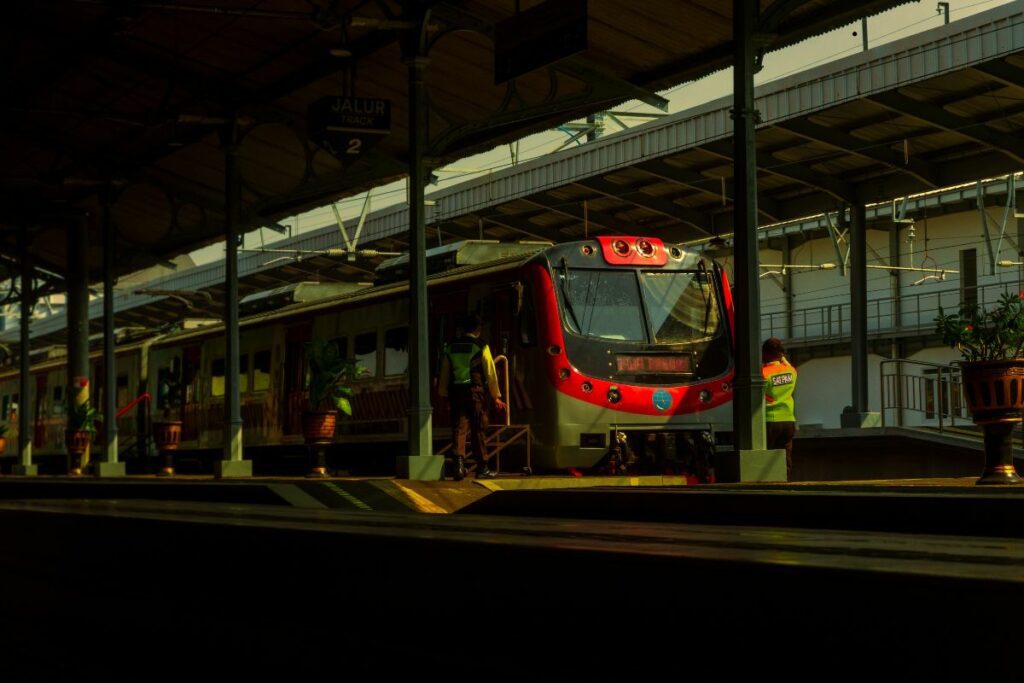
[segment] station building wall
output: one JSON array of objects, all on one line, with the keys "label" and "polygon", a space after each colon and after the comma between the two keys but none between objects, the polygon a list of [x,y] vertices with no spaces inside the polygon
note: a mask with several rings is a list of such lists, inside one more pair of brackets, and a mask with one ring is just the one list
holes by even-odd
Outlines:
[{"label": "station building wall", "polygon": [[[913,224],[901,224],[898,229],[900,265],[946,270],[945,279],[932,273],[903,271],[898,274],[900,302],[898,319],[893,304],[893,277],[887,269],[868,268],[868,333],[883,333],[898,328],[920,330],[923,336],[932,331],[940,306],[947,312],[957,311],[963,300],[975,300],[984,307],[995,303],[1003,292],[1024,292],[1024,271],[1019,267],[991,267],[980,212],[972,210],[943,216],[917,218]],[[792,269],[792,293],[783,292],[781,275],[766,275],[760,281],[763,338],[774,336],[795,341],[806,339],[848,339],[850,334],[850,278],[838,269],[819,270]],[[839,428],[841,411],[851,402],[850,355],[813,359],[801,364],[797,404],[798,425]],[[995,260],[1019,261],[1016,222],[1010,217],[1000,243],[999,236],[1005,208],[990,199],[986,211]],[[809,266],[838,261],[832,240],[820,237],[792,245],[789,263]],[[938,411],[926,409],[940,400],[956,400],[951,396],[940,398],[938,384],[930,383],[931,403],[921,397],[918,410],[903,410],[902,421],[907,426],[938,425]],[[884,229],[871,229],[867,237],[867,264],[881,266],[890,264],[889,234]],[[946,365],[960,358],[957,350],[933,346],[909,355],[909,359]],[[870,355],[869,360],[869,410],[881,410],[880,356]],[[764,248],[759,252],[761,263],[782,264],[782,251]],[[792,299],[793,335],[788,334],[785,315],[787,294]],[[895,416],[889,411],[886,424],[895,424]],[[920,383],[923,389],[925,377],[931,370],[923,369]],[[904,365],[906,374],[915,371]],[[733,265],[726,259],[729,272]]]}]

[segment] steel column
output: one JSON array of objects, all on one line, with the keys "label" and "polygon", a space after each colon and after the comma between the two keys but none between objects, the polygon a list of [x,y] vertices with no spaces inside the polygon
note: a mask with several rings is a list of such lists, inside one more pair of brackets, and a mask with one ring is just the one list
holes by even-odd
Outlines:
[{"label": "steel column", "polygon": [[421,55],[407,59],[409,82],[409,144],[410,154],[409,177],[409,308],[411,365],[409,370],[410,392],[410,404],[408,413],[409,455],[413,457],[433,455],[428,348],[428,307],[425,254],[426,246],[424,192],[425,180],[424,157],[427,139],[427,117],[424,72],[429,60]]},{"label": "steel column", "polygon": [[[68,407],[66,418],[66,429],[76,430],[81,426],[74,412],[90,400],[89,373],[89,352],[88,223],[84,217],[69,226],[67,234],[66,274],[67,322],[68,335],[67,344],[67,375],[66,400]],[[72,461],[70,465],[70,473],[79,474],[89,461],[90,448],[86,448],[79,464]]]},{"label": "steel column", "polygon": [[[890,274],[890,290],[892,322],[890,326],[894,331],[902,327],[902,311],[900,270],[892,270]],[[901,266],[900,243],[900,223],[894,223],[891,227],[889,233],[889,264],[897,269]],[[897,380],[895,384],[896,401],[895,420],[897,426],[903,426],[903,404],[904,400],[902,383],[900,379],[902,374],[902,363],[896,363]],[[901,345],[898,338],[894,335],[890,348],[890,354],[893,359],[902,358]],[[880,393],[885,388],[880,384]],[[884,414],[884,405],[879,407]]]},{"label": "steel column", "polygon": [[28,253],[28,239],[27,230],[23,228],[19,236],[19,247],[21,266],[20,337],[20,367],[18,413],[19,437],[19,463],[14,468],[14,474],[33,475],[37,474],[37,469],[32,462],[32,413],[35,403],[31,400],[30,341],[30,324],[35,295],[33,290],[31,262]]},{"label": "steel column", "polygon": [[761,372],[760,335],[760,300],[757,228],[757,168],[756,164],[754,90],[755,52],[753,37],[758,17],[758,3],[747,0],[733,0],[735,57],[734,68],[734,102],[731,114],[734,122],[734,156],[735,199],[734,228],[735,266],[736,365],[733,406],[735,447],[740,450],[763,450],[765,446],[764,383]]},{"label": "steel column", "polygon": [[241,181],[238,162],[239,132],[233,113],[223,132],[223,145],[225,156],[225,290],[224,313],[225,335],[225,386],[223,459],[218,463],[217,474],[221,477],[251,476],[251,463],[243,459],[243,426],[240,407],[240,345],[238,299],[238,251],[240,235]]},{"label": "steel column", "polygon": [[115,348],[114,303],[114,278],[113,274],[115,257],[115,237],[111,212],[109,195],[105,195],[103,205],[104,274],[103,297],[104,325],[104,405],[103,409],[106,441],[106,463],[118,463],[118,429],[116,417],[117,373]]},{"label": "steel column", "polygon": [[783,239],[782,259],[784,274],[782,278],[785,301],[785,335],[787,339],[791,339],[795,336],[793,326],[793,305],[794,301],[793,282],[793,269],[784,267],[792,263],[792,258],[791,237],[784,234]]},{"label": "steel column", "polygon": [[866,222],[866,212],[864,204],[856,203],[851,208],[850,250],[851,338],[852,405],[854,413],[866,413],[868,409],[868,401],[867,286],[867,278],[866,257],[867,253]]},{"label": "steel column", "polygon": [[110,188],[106,188],[102,194],[103,262],[103,310],[104,314],[103,355],[104,378],[103,385],[103,410],[105,433],[105,452],[103,460],[96,464],[96,473],[100,476],[123,476],[125,472],[124,465],[119,460],[117,413],[117,374],[114,307],[115,232],[112,218]]}]

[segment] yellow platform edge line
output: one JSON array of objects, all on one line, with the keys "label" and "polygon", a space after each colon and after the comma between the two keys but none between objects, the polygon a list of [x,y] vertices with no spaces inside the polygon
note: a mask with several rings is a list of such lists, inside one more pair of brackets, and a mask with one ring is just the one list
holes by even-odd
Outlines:
[{"label": "yellow platform edge line", "polygon": [[424,513],[435,514],[448,514],[448,511],[434,503],[414,490],[396,481],[390,482],[406,496],[416,510]]}]

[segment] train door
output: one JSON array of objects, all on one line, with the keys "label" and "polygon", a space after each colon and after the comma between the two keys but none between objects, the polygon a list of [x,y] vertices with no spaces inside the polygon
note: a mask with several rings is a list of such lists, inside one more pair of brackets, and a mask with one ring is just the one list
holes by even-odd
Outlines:
[{"label": "train door", "polygon": [[[521,286],[517,283],[508,283],[494,287],[491,297],[492,304],[485,319],[485,323],[489,322],[489,326],[484,335],[488,342],[494,357],[502,356],[506,357],[507,366],[497,365],[499,383],[504,397],[514,411],[522,405],[516,405],[514,386],[511,386],[515,378],[516,355],[513,343],[514,337],[515,314],[521,298]],[[504,420],[504,415],[492,414],[492,420]],[[504,387],[506,371],[510,386]]]},{"label": "train door", "polygon": [[34,449],[42,449],[45,442],[46,424],[44,417],[46,407],[47,391],[47,373],[41,372],[35,376],[36,384],[34,413],[33,428],[33,445]]},{"label": "train door", "polygon": [[283,396],[279,404],[281,408],[280,422],[284,435],[298,435],[302,433],[301,417],[304,405],[307,382],[306,371],[306,345],[312,338],[312,321],[286,328],[285,340],[284,381],[282,385]]},{"label": "train door", "polygon": [[194,441],[199,439],[198,417],[199,401],[199,382],[201,366],[201,345],[193,345],[183,349],[182,356],[181,387],[181,398],[182,441]]},{"label": "train door", "polygon": [[[441,365],[441,361],[445,346],[455,336],[457,319],[468,312],[468,290],[458,290],[453,292],[432,293],[429,303],[428,325],[429,333],[429,348],[431,399],[432,405],[437,406],[441,405],[437,390],[438,384],[437,380]],[[447,410],[435,410],[433,414],[433,425],[439,427],[450,427],[451,420]]]}]

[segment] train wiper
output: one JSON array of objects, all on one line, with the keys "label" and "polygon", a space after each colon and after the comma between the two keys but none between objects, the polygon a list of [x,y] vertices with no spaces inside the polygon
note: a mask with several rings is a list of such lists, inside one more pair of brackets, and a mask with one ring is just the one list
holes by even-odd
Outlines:
[{"label": "train wiper", "polygon": [[576,330],[581,334],[584,332],[575,313],[571,298],[571,288],[568,263],[566,257],[561,257],[562,279],[560,285],[565,305],[565,309],[571,318]]},{"label": "train wiper", "polygon": [[706,295],[702,280],[707,280],[710,288],[711,284],[707,269],[702,258],[698,264],[698,284],[705,306],[705,311],[702,336],[707,337],[710,318],[713,302],[713,296],[709,291]]}]

